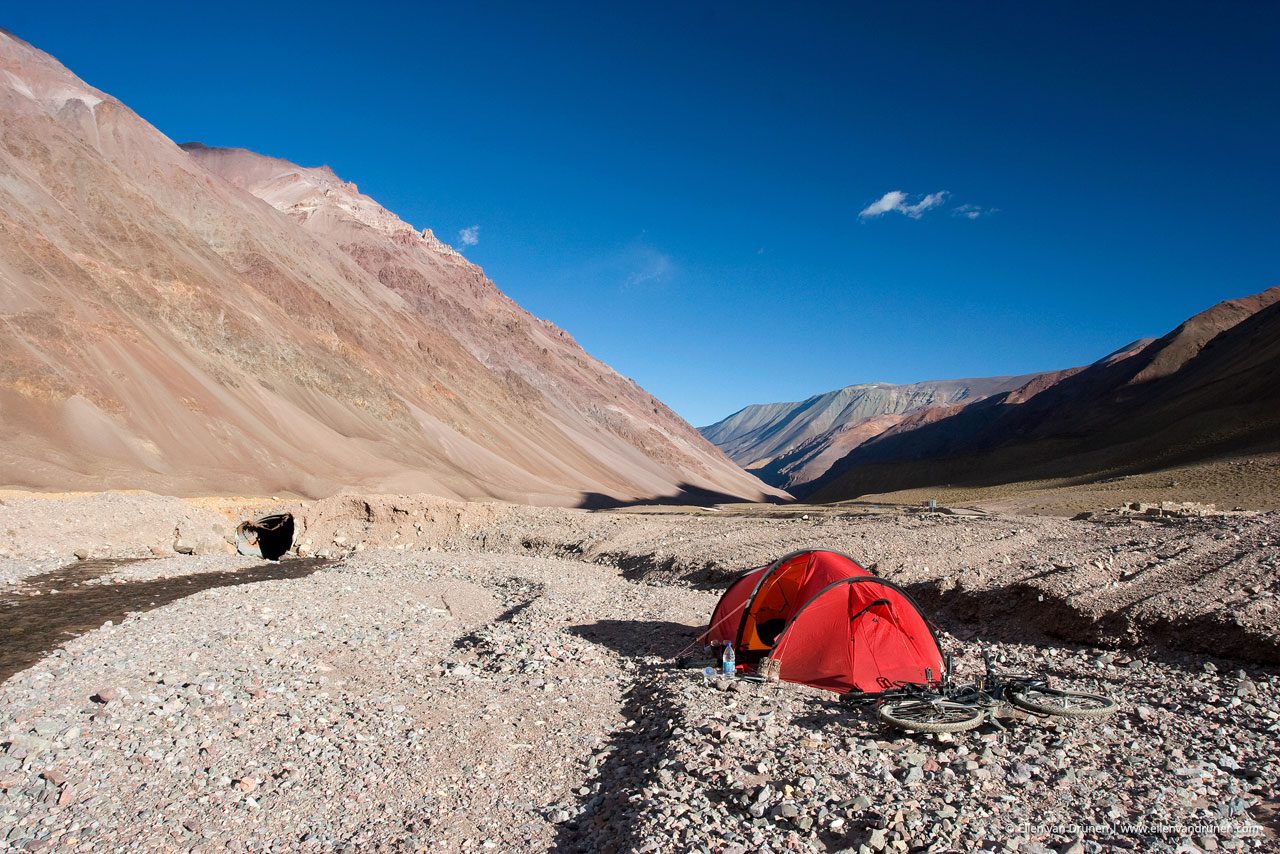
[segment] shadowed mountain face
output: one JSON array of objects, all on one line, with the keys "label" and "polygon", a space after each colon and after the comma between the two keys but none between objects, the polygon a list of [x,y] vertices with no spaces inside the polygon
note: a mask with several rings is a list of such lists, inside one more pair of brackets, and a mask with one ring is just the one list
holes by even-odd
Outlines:
[{"label": "shadowed mountain face", "polygon": [[1023,386],[1040,375],[1017,376],[925,382],[908,385],[873,383],[848,386],[795,403],[753,404],[712,425],[699,429],[702,434],[726,452],[730,458],[768,483],[791,490],[820,476],[834,463],[858,445],[891,428],[911,414],[966,403]]},{"label": "shadowed mountain face", "polygon": [[1041,388],[1028,387],[959,408],[939,418],[902,423],[845,456],[805,490],[813,500],[841,500],[865,494],[936,485],[981,486],[1051,478],[1093,479],[1100,475],[1142,472],[1237,452],[1280,449],[1280,286],[1249,297],[1224,302],[1190,319],[1160,339],[1128,348]]},{"label": "shadowed mountain face", "polygon": [[143,488],[172,493],[327,494],[342,488],[566,504],[601,495],[622,501],[700,492],[752,499],[775,493],[737,467],[650,394],[585,353],[565,332],[528,314],[499,291],[478,268],[429,233],[412,228],[325,168],[310,169],[243,151],[177,146],[119,102],[82,82],[45,53],[0,32],[0,312],[6,331],[0,345],[0,485],[63,489]]}]

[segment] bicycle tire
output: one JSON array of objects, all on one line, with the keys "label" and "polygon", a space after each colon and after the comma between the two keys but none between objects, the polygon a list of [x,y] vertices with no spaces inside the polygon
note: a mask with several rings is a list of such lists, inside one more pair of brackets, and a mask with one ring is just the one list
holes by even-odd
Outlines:
[{"label": "bicycle tire", "polygon": [[1101,719],[1109,716],[1118,710],[1119,704],[1115,699],[1109,696],[1076,691],[1038,687],[1021,686],[1008,688],[1007,695],[1011,704],[1023,710],[1038,714],[1081,719]]},{"label": "bicycle tire", "polygon": [[949,701],[910,698],[886,702],[877,708],[876,713],[880,720],[898,728],[912,731],[936,733],[966,731],[981,725],[986,718],[986,712],[981,708]]}]

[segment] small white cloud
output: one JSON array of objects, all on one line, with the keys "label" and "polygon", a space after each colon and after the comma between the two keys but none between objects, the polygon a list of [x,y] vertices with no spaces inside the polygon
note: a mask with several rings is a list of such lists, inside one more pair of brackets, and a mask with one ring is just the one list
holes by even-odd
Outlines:
[{"label": "small white cloud", "polygon": [[474,225],[469,227],[464,228],[459,231],[459,241],[462,246],[467,247],[474,246],[479,243],[479,225]]},{"label": "small white cloud", "polygon": [[669,256],[648,246],[634,247],[628,254],[630,256],[626,264],[632,268],[623,282],[623,288],[626,289],[649,283],[662,282],[672,271],[674,266]]},{"label": "small white cloud", "polygon": [[950,194],[945,190],[923,195],[916,202],[910,202],[908,194],[897,189],[888,192],[859,212],[859,219],[866,219],[878,217],[895,211],[913,219],[919,219],[926,212],[942,205]]},{"label": "small white cloud", "polygon": [[928,194],[916,204],[912,205],[905,205],[902,210],[903,213],[912,218],[918,218],[925,212],[941,205],[950,194],[946,191],[939,191],[939,192]]},{"label": "small white cloud", "polygon": [[618,245],[584,259],[579,263],[561,270],[566,282],[596,281],[601,285],[618,291],[643,293],[663,290],[681,278],[681,268],[676,259],[643,240],[635,239],[630,242]]},{"label": "small white cloud", "polygon": [[903,191],[888,191],[879,199],[866,207],[859,213],[859,218],[869,218],[876,217],[888,212],[899,210],[905,201],[906,195]]},{"label": "small white cloud", "polygon": [[972,219],[976,219],[984,216],[988,216],[998,211],[996,208],[984,208],[980,206],[971,204],[963,204],[952,209],[952,215]]}]

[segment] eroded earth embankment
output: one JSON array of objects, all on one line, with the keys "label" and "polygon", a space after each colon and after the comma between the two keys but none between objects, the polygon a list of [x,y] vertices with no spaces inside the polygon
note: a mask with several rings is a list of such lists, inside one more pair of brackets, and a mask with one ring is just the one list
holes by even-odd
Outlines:
[{"label": "eroded earth embankment", "polygon": [[716,587],[742,569],[766,563],[796,549],[818,547],[840,550],[908,589],[939,621],[955,630],[1020,640],[1050,639],[1125,649],[1150,644],[1166,649],[1208,652],[1260,663],[1280,664],[1280,513],[1099,513],[1089,520],[901,511],[864,514],[818,509],[735,516],[732,509],[683,513],[597,513],[495,504],[467,504],[420,497],[338,497],[295,508],[300,523],[297,543],[304,555],[334,556],[365,548],[434,549],[562,557],[614,566],[631,580]]},{"label": "eroded earth embankment", "polygon": [[[208,588],[170,602],[140,603],[137,612],[74,638],[0,685],[0,845],[95,850],[111,847],[486,850],[933,850],[1274,850],[1280,680],[1254,622],[1275,618],[1275,515],[1085,521],[889,513],[855,518],[837,511],[782,512],[766,518],[699,513],[590,513],[409,498],[341,498],[295,507],[302,552],[335,561],[298,577]],[[1106,723],[1074,725],[1018,719],[948,738],[904,736],[829,694],[796,686],[717,683],[672,662],[697,634],[727,573],[813,544],[844,550],[912,589],[933,611],[962,674],[973,674],[986,647],[1010,670],[1039,670],[1079,687],[1115,693],[1124,708]],[[258,564],[226,552],[231,519],[200,510],[185,524],[221,535],[183,540],[154,518],[161,499],[115,496],[40,502],[41,513],[65,520],[57,542],[15,532],[35,511],[19,500],[1,507],[5,610],[20,611],[45,571],[73,554],[169,556],[120,565],[88,583],[119,587],[246,571]],[[1191,651],[1216,637],[1244,643],[1240,661]],[[122,537],[129,517],[157,541],[100,542],[95,525]],[[1088,633],[1116,650],[1065,642]],[[1209,629],[1201,641],[1164,626]]]}]

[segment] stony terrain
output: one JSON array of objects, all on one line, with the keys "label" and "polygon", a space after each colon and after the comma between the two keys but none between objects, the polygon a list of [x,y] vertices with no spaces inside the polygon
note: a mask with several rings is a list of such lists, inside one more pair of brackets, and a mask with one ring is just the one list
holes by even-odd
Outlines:
[{"label": "stony terrain", "polygon": [[1102,507],[1112,507],[1138,498],[1149,503],[1194,501],[1214,504],[1225,509],[1280,510],[1280,452],[1234,455],[1135,474],[1126,474],[1097,479],[1061,478],[974,487],[951,486],[919,488],[866,495],[854,503],[922,504],[932,498],[948,504],[981,507],[990,511],[1020,515],[1054,515],[1070,517]]},{"label": "stony terrain", "polygon": [[117,493],[50,496],[26,495],[10,492],[0,496],[0,586],[23,576],[52,569],[68,561],[104,557],[164,557],[184,553],[228,552],[228,527],[226,518],[171,497]]},{"label": "stony terrain", "polygon": [[[1037,632],[1041,639],[1109,645],[1157,644],[1180,650],[1226,652],[1253,661],[1280,665],[1280,644],[1273,631],[1280,605],[1280,514],[1212,510],[1207,504],[1165,512],[1152,504],[1141,511],[1097,512],[1084,519],[1002,515],[944,508],[936,513],[900,508],[726,506],[688,511],[589,512],[488,502],[459,502],[425,496],[337,496],[315,502],[230,501],[198,507],[153,495],[107,495],[9,500],[0,509],[0,584],[81,557],[149,557],[184,550],[200,556],[230,552],[233,522],[269,511],[289,511],[297,517],[295,548],[299,556],[335,558],[381,547],[405,552],[436,549],[566,558],[618,567],[629,580],[716,586],[744,567],[762,564],[796,548],[820,546],[844,551],[902,585],[935,613],[948,615],[957,630]],[[22,535],[39,517],[52,519],[57,540]]]},{"label": "stony terrain", "polygon": [[[1214,622],[1190,614],[1180,637],[1147,617],[1133,619],[1133,633],[1105,627],[1107,614],[1212,610],[1237,583],[1235,610],[1274,621],[1276,516],[1205,515],[1202,508],[1126,510],[1094,521],[892,512],[854,516],[846,511],[597,513],[411,498],[344,497],[299,507],[303,540],[335,561],[302,577],[207,589],[86,632],[0,685],[0,844],[15,849],[129,849],[736,851],[941,851],[1280,850],[1276,837],[1280,673],[1263,645],[1239,649],[1235,660],[1186,651]],[[980,667],[979,646],[993,650],[1008,670],[1038,670],[1071,685],[1113,692],[1124,705],[1108,722],[1061,725],[1014,719],[951,737],[905,736],[828,693],[795,686],[706,679],[699,663],[676,665],[709,613],[725,573],[811,543],[841,548],[921,593],[953,577],[959,597],[939,586],[932,606],[963,676]],[[103,569],[96,582],[120,591],[227,570],[249,573],[252,562],[207,543],[199,552]],[[14,564],[55,565],[97,526],[119,523],[123,503],[160,513],[163,500],[140,495],[72,499],[80,525],[51,550],[6,533],[3,545]],[[1084,596],[1078,611],[1098,610],[1102,648],[1048,637],[1075,632],[1072,622],[1048,619],[1083,591],[1063,588],[1106,575],[1120,599]],[[0,593],[0,612],[23,608],[38,577],[15,572]],[[12,497],[0,509],[0,533],[31,509]],[[1169,596],[1126,597],[1125,586],[1144,576]],[[996,614],[1002,594],[1041,584]],[[53,519],[68,508],[48,498],[33,500]],[[1192,594],[1201,577],[1214,585],[1203,598]],[[120,555],[152,548],[121,542]]]}]

